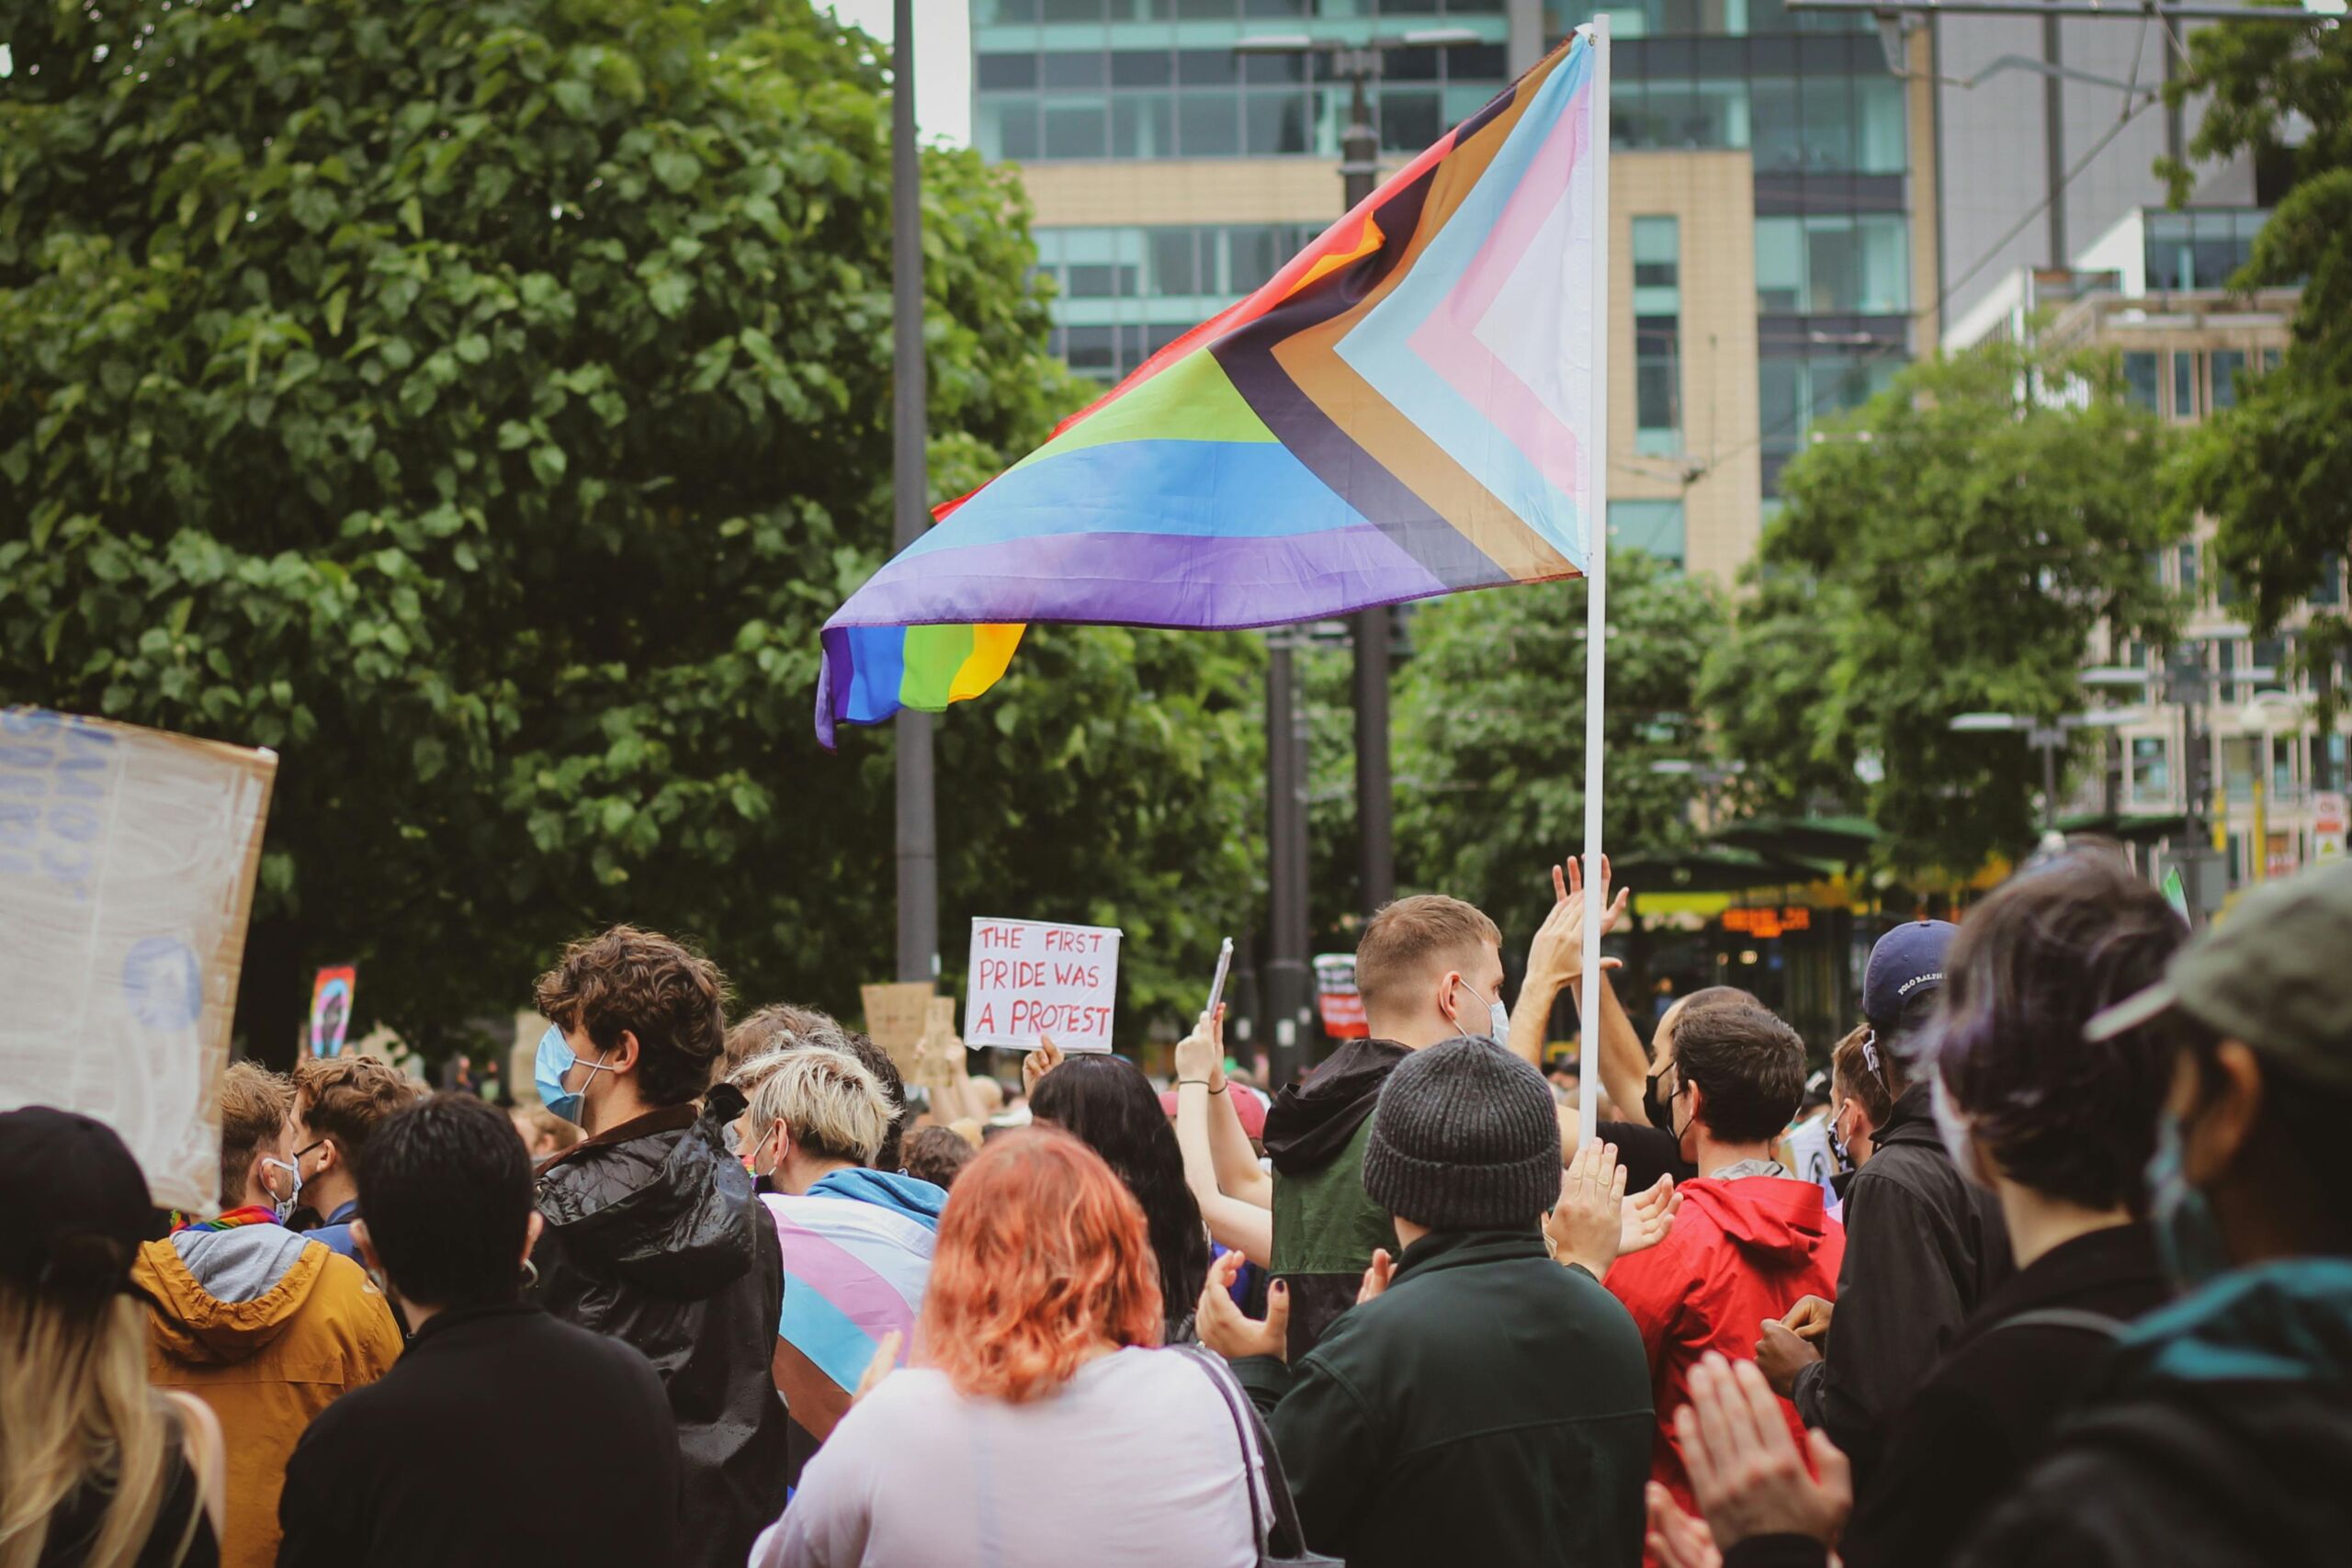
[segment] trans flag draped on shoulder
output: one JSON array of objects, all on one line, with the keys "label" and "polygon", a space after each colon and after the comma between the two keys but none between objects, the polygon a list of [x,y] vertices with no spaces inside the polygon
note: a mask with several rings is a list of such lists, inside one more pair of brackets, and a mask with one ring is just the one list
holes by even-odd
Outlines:
[{"label": "trans flag draped on shoulder", "polygon": [[1469,589],[1566,578],[1583,570],[1600,479],[1596,364],[1606,121],[1591,37],[1580,34],[1400,171],[1254,293],[1154,355],[1113,391],[1061,425],[1050,441],[978,491],[937,510],[938,525],[884,567],[825,625],[815,724],[829,747],[840,723],[880,723],[903,706],[936,711],[993,685],[1032,620],[1221,630],[1288,623]]},{"label": "trans flag draped on shoulder", "polygon": [[930,1183],[898,1175],[855,1168],[829,1174],[805,1195],[768,1195],[762,1199],[776,1226],[783,1258],[785,1291],[773,1371],[795,1420],[820,1442],[847,1408],[848,1398],[888,1333],[900,1332],[899,1364],[910,1355],[946,1194]]}]

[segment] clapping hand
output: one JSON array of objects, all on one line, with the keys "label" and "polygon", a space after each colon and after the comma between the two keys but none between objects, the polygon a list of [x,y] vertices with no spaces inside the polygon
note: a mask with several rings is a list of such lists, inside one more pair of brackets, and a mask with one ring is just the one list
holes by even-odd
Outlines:
[{"label": "clapping hand", "polygon": [[1598,1280],[1605,1274],[1620,1250],[1623,1232],[1625,1170],[1617,1163],[1615,1146],[1595,1140],[1580,1148],[1564,1173],[1560,1200],[1544,1219],[1544,1232],[1554,1258],[1558,1263],[1581,1265]]},{"label": "clapping hand", "polygon": [[1691,1403],[1677,1412],[1674,1422],[1695,1498],[1717,1545],[1726,1550],[1754,1536],[1797,1533],[1834,1546],[1852,1507],[1850,1468],[1842,1451],[1818,1430],[1806,1435],[1819,1479],[1809,1473],[1804,1454],[1791,1433],[1784,1410],[1754,1362],[1732,1363],[1712,1351],[1690,1372]]},{"label": "clapping hand", "polygon": [[[1526,979],[1522,986],[1549,987],[1556,991],[1575,982],[1581,973],[1583,955],[1583,925],[1585,907],[1581,862],[1573,858],[1551,868],[1556,900],[1531,943]],[[1601,861],[1602,935],[1610,933],[1627,908],[1629,890],[1618,889],[1613,903],[1610,900],[1611,871],[1607,856]],[[1603,968],[1617,967],[1617,960],[1604,960]]]},{"label": "clapping hand", "polygon": [[1286,1330],[1290,1307],[1285,1281],[1274,1280],[1268,1292],[1267,1315],[1262,1321],[1248,1318],[1231,1298],[1230,1290],[1245,1259],[1239,1252],[1228,1251],[1213,1261],[1196,1311],[1196,1330],[1201,1343],[1230,1361],[1261,1355],[1286,1359]]},{"label": "clapping hand", "polygon": [[1621,1257],[1645,1250],[1660,1243],[1668,1235],[1683,1199],[1670,1174],[1664,1174],[1648,1189],[1623,1199],[1622,1222],[1617,1255]]},{"label": "clapping hand", "polygon": [[1724,1558],[1706,1525],[1681,1509],[1665,1486],[1651,1481],[1645,1487],[1648,1519],[1646,1543],[1650,1553],[1666,1568],[1719,1568]]}]

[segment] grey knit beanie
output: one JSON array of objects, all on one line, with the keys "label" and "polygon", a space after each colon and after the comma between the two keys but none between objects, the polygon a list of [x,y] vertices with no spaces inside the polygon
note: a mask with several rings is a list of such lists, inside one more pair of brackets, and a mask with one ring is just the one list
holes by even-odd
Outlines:
[{"label": "grey knit beanie", "polygon": [[1414,1052],[1392,1071],[1379,1096],[1362,1169],[1366,1196],[1383,1209],[1431,1229],[1513,1228],[1533,1224],[1558,1200],[1562,1179],[1562,1142],[1551,1090],[1535,1068],[1484,1037],[1460,1037]]}]

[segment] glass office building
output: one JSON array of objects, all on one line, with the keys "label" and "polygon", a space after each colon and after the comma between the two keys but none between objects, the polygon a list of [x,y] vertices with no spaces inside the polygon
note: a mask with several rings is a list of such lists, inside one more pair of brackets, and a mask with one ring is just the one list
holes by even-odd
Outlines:
[{"label": "glass office building", "polygon": [[[985,156],[1023,164],[1039,200],[1040,266],[1058,281],[1054,346],[1080,372],[1109,381],[1264,279],[1338,212],[1334,164],[1349,115],[1351,85],[1327,78],[1313,52],[1242,53],[1237,44],[1271,36],[1330,44],[1386,43],[1369,104],[1384,152],[1398,159],[1420,149],[1509,85],[1511,43],[1554,42],[1600,8],[1611,17],[1614,51],[1611,145],[1629,152],[1746,152],[1753,166],[1757,426],[1747,441],[1762,454],[1750,505],[1767,505],[1811,421],[1864,400],[1910,355],[1914,237],[1905,93],[1866,20],[1791,16],[1777,0],[1660,0],[1597,8],[1586,0],[972,0],[974,141]],[[1625,395],[1635,402],[1634,452],[1663,463],[1704,460],[1686,453],[1685,409],[1707,389],[1685,384],[1688,289],[1704,287],[1705,267],[1672,216],[1629,208],[1622,181],[1617,207],[1634,212],[1634,334]],[[1646,540],[1679,539],[1662,502],[1623,513]],[[1083,170],[1147,160],[1164,167],[1114,186]],[[1182,164],[1193,198],[1165,198],[1153,182]],[[1293,200],[1253,199],[1286,176]]]}]

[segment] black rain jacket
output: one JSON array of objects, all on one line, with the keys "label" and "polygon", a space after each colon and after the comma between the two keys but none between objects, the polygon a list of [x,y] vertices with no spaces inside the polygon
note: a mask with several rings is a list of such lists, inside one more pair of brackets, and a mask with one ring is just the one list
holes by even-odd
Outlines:
[{"label": "black rain jacket", "polygon": [[740,1566],[760,1531],[783,1511],[787,1486],[787,1418],[771,1373],[784,1289],[779,1238],[745,1168],[725,1146],[724,1129],[745,1107],[741,1090],[721,1084],[701,1104],[665,1108],[587,1139],[541,1169],[536,1199],[546,1227],[533,1256],[539,1271],[537,1302],[560,1318],[629,1343],[651,1362],[668,1394],[682,1447],[680,1563]]}]

